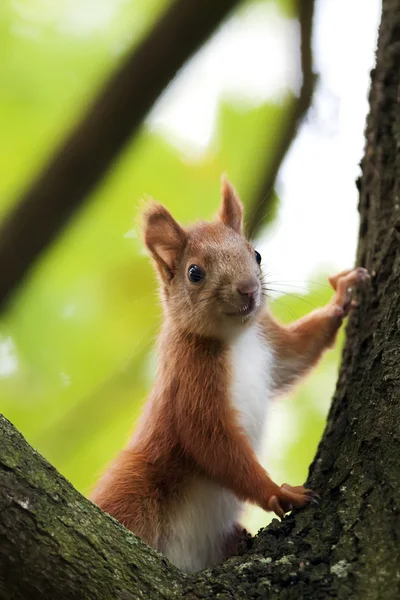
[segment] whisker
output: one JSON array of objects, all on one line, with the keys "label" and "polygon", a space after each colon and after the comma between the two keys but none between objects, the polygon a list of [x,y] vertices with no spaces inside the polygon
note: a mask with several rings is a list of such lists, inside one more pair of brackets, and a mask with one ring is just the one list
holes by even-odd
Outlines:
[{"label": "whisker", "polygon": [[[282,286],[291,288],[295,288],[303,291],[304,292],[303,296],[308,296],[312,294],[322,301],[326,299],[318,292],[304,286],[300,286],[291,284],[288,284],[277,282],[268,281],[268,285],[273,285],[281,287]],[[294,295],[293,292],[283,290],[279,290],[281,293],[286,295],[290,294]]]},{"label": "whisker", "polygon": [[275,298],[274,300],[273,298],[273,302],[279,304],[279,305],[284,307],[291,315],[294,319],[295,320],[297,320],[299,318],[294,311],[282,302],[282,301]]},{"label": "whisker", "polygon": [[333,289],[330,285],[322,283],[317,281],[309,280],[305,281],[299,280],[285,280],[283,281],[271,281],[272,284],[285,285],[289,285],[293,283],[306,283],[314,285],[318,285],[318,286],[327,288],[331,290]]},{"label": "whisker", "polygon": [[290,283],[284,283],[273,281],[268,281],[268,283],[272,285],[276,285],[288,287],[294,287],[296,288],[305,290],[308,294],[309,291],[309,288],[305,286],[294,285]]},{"label": "whisker", "polygon": [[[309,306],[314,309],[317,308],[317,305],[313,303],[308,300],[303,296],[300,296],[291,292],[283,294],[287,297],[287,296],[291,296],[305,303]],[[280,290],[273,289],[271,288],[267,288],[267,291],[276,293],[280,293]]]},{"label": "whisker", "polygon": [[196,305],[202,302],[208,301],[213,299],[216,298],[217,298],[217,294],[211,294],[213,295],[203,298],[202,298],[198,300],[194,303]]}]

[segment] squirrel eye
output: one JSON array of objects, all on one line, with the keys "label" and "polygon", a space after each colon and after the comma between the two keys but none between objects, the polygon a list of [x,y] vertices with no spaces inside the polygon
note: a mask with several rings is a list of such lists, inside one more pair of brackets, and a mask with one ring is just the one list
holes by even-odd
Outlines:
[{"label": "squirrel eye", "polygon": [[255,250],[255,255],[257,264],[259,265],[261,264],[262,258],[259,252]]},{"label": "squirrel eye", "polygon": [[189,266],[188,272],[188,276],[189,280],[193,283],[198,283],[204,279],[205,275],[204,271],[197,265],[194,264]]}]

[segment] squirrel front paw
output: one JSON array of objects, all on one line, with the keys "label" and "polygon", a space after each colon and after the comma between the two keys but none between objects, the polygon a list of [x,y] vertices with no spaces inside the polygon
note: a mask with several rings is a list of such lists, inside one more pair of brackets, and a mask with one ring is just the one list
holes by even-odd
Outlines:
[{"label": "squirrel front paw", "polygon": [[336,292],[331,302],[330,306],[332,306],[336,316],[343,318],[347,315],[352,307],[356,306],[356,304],[351,298],[352,290],[361,283],[370,279],[370,276],[366,268],[358,267],[355,269],[344,271],[334,276],[328,278],[331,285]]},{"label": "squirrel front paw", "polygon": [[268,510],[275,512],[275,514],[281,518],[283,518],[284,514],[290,511],[294,508],[300,508],[305,506],[311,502],[318,504],[319,495],[313,491],[302,486],[291,486],[287,484],[284,484],[280,486],[278,494],[271,496],[268,502]]}]

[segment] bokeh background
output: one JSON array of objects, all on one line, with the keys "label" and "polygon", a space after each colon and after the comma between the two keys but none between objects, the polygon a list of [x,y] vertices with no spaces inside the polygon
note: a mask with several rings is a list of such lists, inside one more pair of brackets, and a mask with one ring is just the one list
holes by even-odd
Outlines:
[{"label": "bokeh background", "polygon": [[[149,195],[163,202],[184,223],[212,216],[219,203],[219,176],[224,170],[237,188],[245,205],[251,210],[266,168],[273,160],[277,142],[301,86],[298,19],[295,0],[244,1],[178,73],[108,173],[55,240],[40,257],[0,315],[0,410],[18,427],[32,445],[62,472],[82,493],[87,493],[102,470],[129,438],[154,376],[155,358],[153,348],[161,316],[152,269],[142,247],[136,221],[142,197]],[[282,163],[275,187],[263,199],[268,207],[257,226],[256,241],[273,292],[271,302],[275,315],[288,322],[327,302],[331,294],[325,276],[353,264],[357,238],[357,192],[355,184],[362,154],[370,70],[373,66],[380,10],[380,0],[316,0],[312,41],[314,69],[318,76],[312,105]],[[2,0],[0,11],[0,154],[0,220],[13,208],[125,55],[145,37],[170,2],[161,0]],[[335,350],[328,352],[316,371],[291,397],[275,403],[268,423],[262,460],[275,480],[303,483],[323,429],[337,373],[342,338]],[[244,522],[252,532],[268,522],[269,515],[252,508]]]}]

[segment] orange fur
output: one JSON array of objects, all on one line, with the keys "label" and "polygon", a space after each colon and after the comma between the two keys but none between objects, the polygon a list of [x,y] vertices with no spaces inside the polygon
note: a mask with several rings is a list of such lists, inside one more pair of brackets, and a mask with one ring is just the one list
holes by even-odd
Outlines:
[{"label": "orange fur", "polygon": [[[350,305],[347,289],[366,276],[363,270],[350,271],[331,281],[336,293],[328,307],[317,310],[293,325],[285,328],[274,321],[264,306],[261,273],[251,245],[242,235],[242,207],[229,181],[222,182],[222,201],[217,221],[210,223],[199,223],[187,229],[181,228],[165,208],[157,204],[151,204],[144,215],[144,238],[159,274],[164,305],[164,322],[159,341],[157,378],[138,427],[128,447],[123,450],[99,482],[92,496],[94,501],[149,544],[168,555],[174,524],[196,490],[196,486],[211,481],[217,491],[230,490],[236,498],[256,504],[281,516],[295,506],[305,506],[313,497],[313,493],[301,487],[279,486],[272,481],[258,460],[250,440],[231,401],[231,347],[247,327],[255,324],[260,329],[275,358],[273,374],[273,392],[277,393],[293,383],[316,363],[323,350],[332,344],[337,330]],[[224,529],[211,543],[217,546],[213,561],[222,560],[235,552],[241,528],[234,518],[228,529]],[[191,283],[188,279],[188,270],[195,263],[207,274],[203,282]],[[243,282],[258,280],[260,290],[242,293]],[[209,566],[211,559],[203,559],[202,567]]]}]

